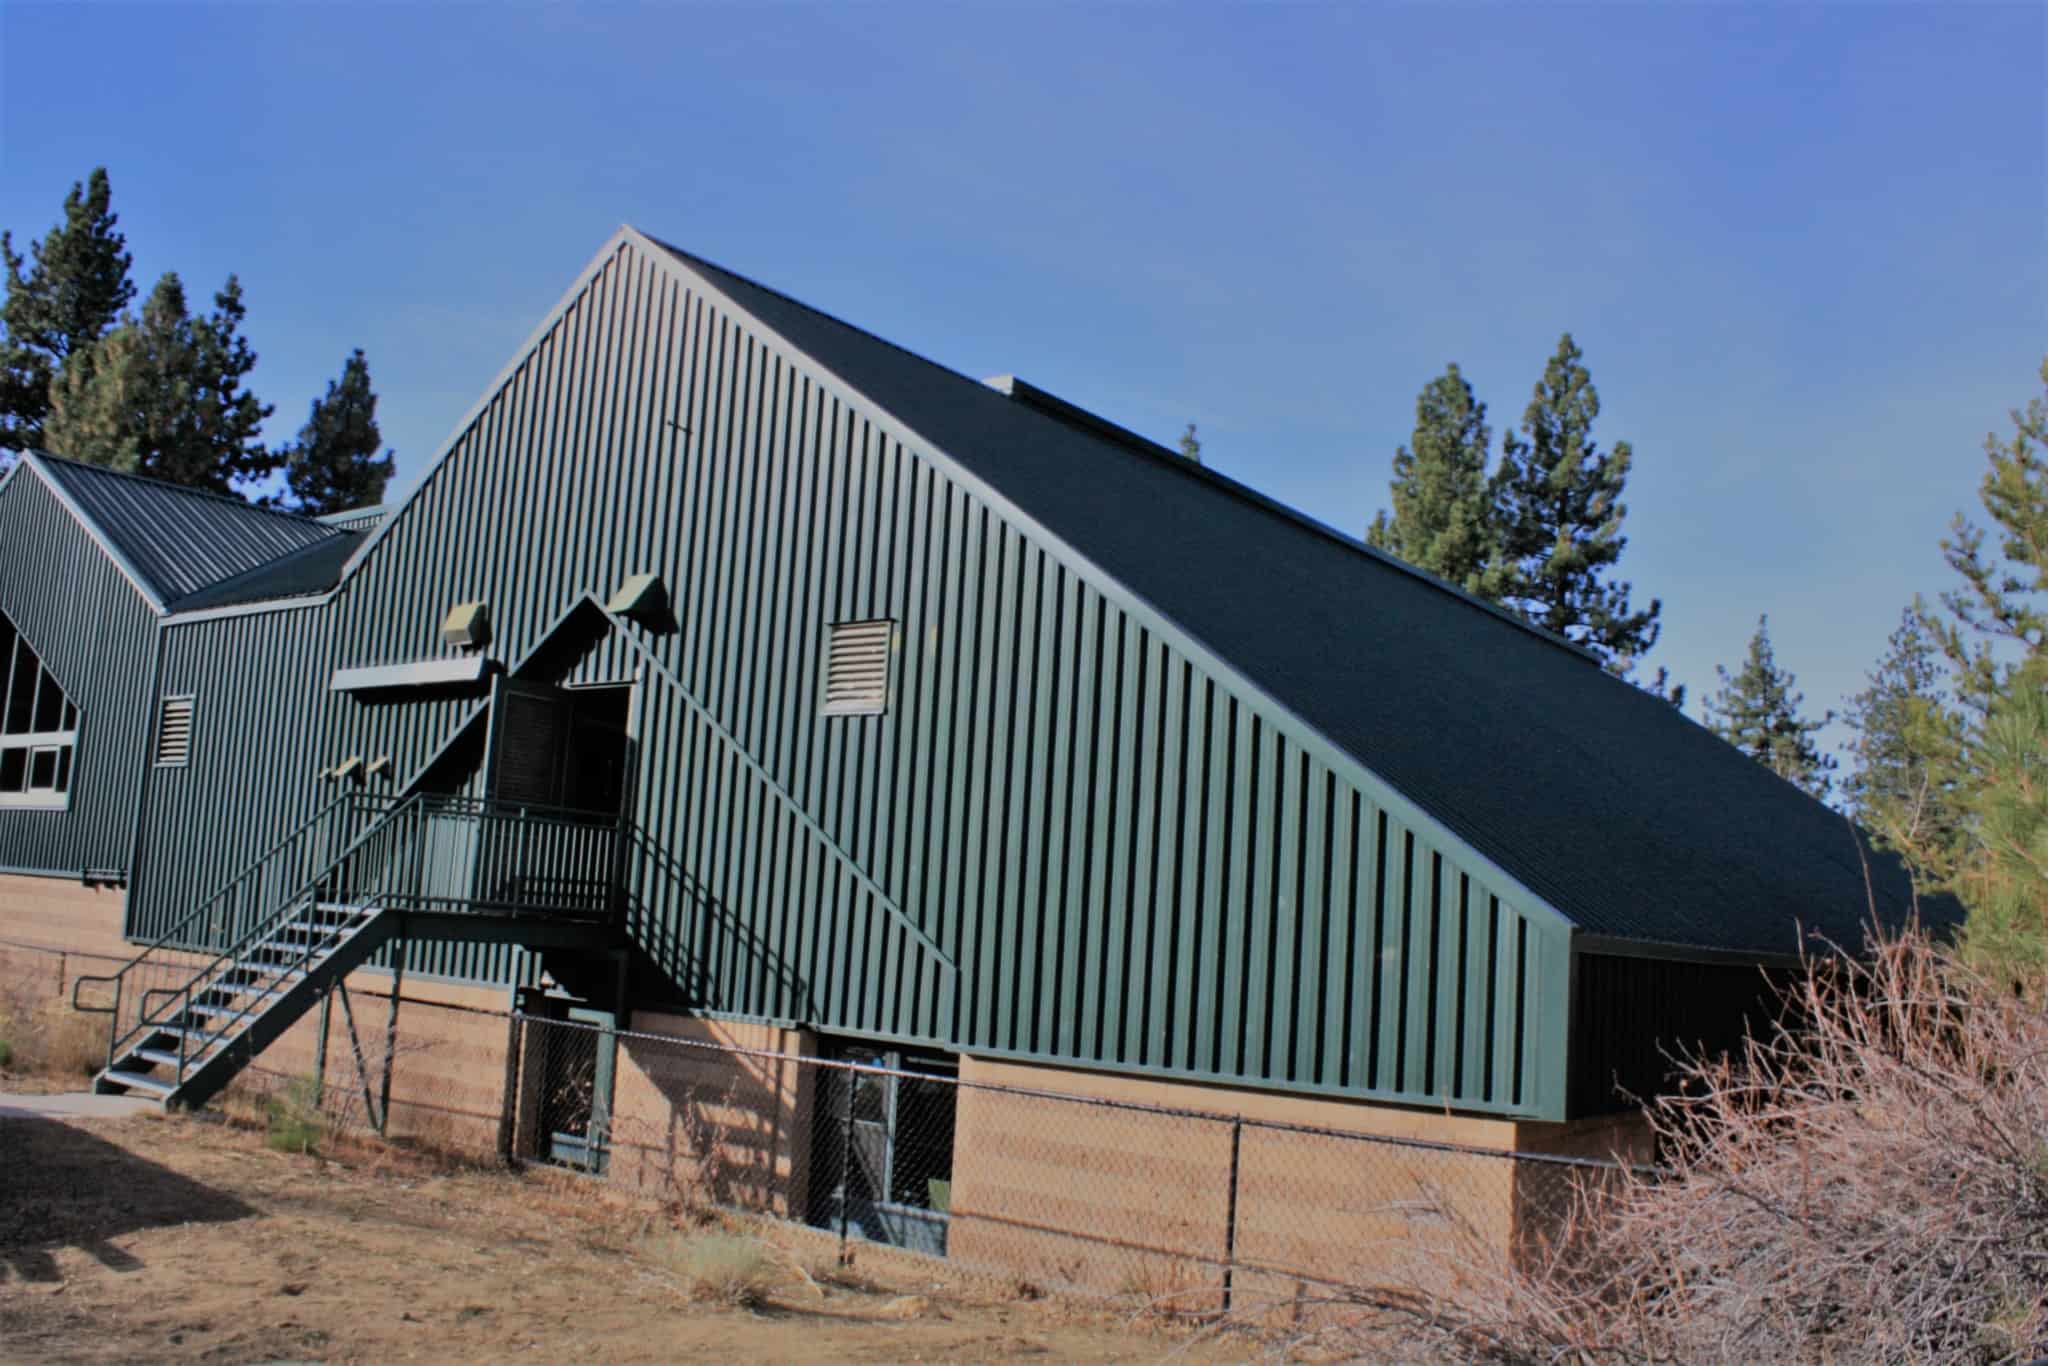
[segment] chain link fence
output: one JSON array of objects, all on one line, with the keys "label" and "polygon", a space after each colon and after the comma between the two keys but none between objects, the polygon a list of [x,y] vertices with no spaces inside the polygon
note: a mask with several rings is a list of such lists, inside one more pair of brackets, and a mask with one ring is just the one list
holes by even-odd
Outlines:
[{"label": "chain link fence", "polygon": [[816,1229],[847,1251],[875,1244],[1042,1288],[1131,1296],[1173,1313],[1208,1314],[1304,1303],[1357,1285],[1420,1284],[1475,1250],[1513,1251],[1562,1227],[1581,1191],[1620,1169],[1610,1160],[1500,1150],[962,1080],[957,1059],[873,1044],[816,1046],[808,1035],[781,1034],[794,1051],[515,1014],[499,1146],[507,1158],[563,1166],[683,1206],[772,1218]]}]

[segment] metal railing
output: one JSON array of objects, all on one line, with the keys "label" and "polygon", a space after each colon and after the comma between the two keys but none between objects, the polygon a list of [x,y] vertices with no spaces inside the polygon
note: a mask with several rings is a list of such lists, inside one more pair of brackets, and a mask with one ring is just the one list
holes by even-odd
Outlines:
[{"label": "metal railing", "polygon": [[608,919],[614,912],[625,835],[617,817],[540,804],[436,795],[422,800],[410,888],[393,890],[394,900],[415,908],[451,912],[542,914],[557,918]]},{"label": "metal railing", "polygon": [[[108,1065],[147,1021],[145,1003],[181,986],[221,943],[238,943],[296,901],[318,870],[335,858],[335,848],[366,821],[373,824],[399,804],[396,798],[347,793],[327,803],[144,946],[114,973],[81,975],[72,983],[71,1004],[80,1012],[110,1015]],[[87,988],[107,995],[95,1004],[84,999]]]},{"label": "metal railing", "polygon": [[[615,914],[624,833],[618,819],[553,807],[433,794],[394,799],[355,794],[333,801],[115,973],[77,978],[71,1004],[81,1012],[110,1014],[107,1067],[149,1032],[182,1015],[284,927],[324,906],[361,910],[389,908],[459,914],[528,914],[605,923]],[[316,872],[304,873],[315,837],[337,815],[371,821]],[[251,1017],[267,1007],[273,994],[267,987],[230,1022]],[[258,892],[274,892],[264,914],[249,910]],[[111,999],[88,1003],[86,989],[110,990]],[[228,948],[210,953],[196,946],[229,938]],[[181,1036],[178,1077],[182,1080],[189,1055]]]}]

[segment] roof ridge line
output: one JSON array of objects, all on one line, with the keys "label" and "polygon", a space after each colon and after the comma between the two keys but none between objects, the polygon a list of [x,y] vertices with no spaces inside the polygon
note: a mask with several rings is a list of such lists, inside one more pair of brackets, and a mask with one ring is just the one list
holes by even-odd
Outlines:
[{"label": "roof ridge line", "polygon": [[140,483],[155,488],[191,497],[210,500],[241,509],[316,527],[324,525],[316,518],[282,508],[266,506],[235,495],[184,485],[94,463],[60,456],[38,448],[31,453],[49,462]]},{"label": "roof ridge line", "polygon": [[[1604,670],[1604,661],[1590,649],[1535,624],[1502,605],[1487,601],[1429,572],[1378,549],[1232,477],[1177,455],[1160,443],[1043,389],[1038,392],[1132,439],[1127,442],[1091,431],[1097,440],[1168,464],[1183,476],[1205,480],[1226,493],[1337,542],[1375,562],[1410,575],[1466,605],[1485,612]],[[808,311],[975,388],[1002,394],[1001,390],[788,293],[635,228],[636,232],[690,264],[726,274],[789,304]],[[1020,405],[1047,418],[1082,427],[1025,400]]]}]

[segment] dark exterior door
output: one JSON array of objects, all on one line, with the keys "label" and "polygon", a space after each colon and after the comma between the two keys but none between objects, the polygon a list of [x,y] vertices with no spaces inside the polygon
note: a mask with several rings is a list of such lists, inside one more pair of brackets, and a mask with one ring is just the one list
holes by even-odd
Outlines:
[{"label": "dark exterior door", "polygon": [[487,795],[495,800],[558,807],[565,805],[569,753],[574,726],[574,697],[568,690],[499,676],[494,685],[491,752],[487,772]]},{"label": "dark exterior door", "polygon": [[630,763],[627,723],[631,689],[622,687],[567,689],[500,677],[495,684],[485,789],[490,801],[478,818],[474,901],[481,905],[512,910],[595,916],[611,907],[619,827]]}]

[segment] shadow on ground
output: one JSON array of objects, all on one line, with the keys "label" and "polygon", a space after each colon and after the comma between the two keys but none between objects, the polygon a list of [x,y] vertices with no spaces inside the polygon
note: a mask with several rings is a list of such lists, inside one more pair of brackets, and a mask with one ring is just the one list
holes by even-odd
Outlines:
[{"label": "shadow on ground", "polygon": [[67,1245],[80,1248],[113,1271],[133,1270],[140,1264],[110,1240],[139,1230],[185,1224],[235,1221],[257,1212],[237,1198],[197,1182],[101,1138],[85,1127],[41,1118],[0,1118],[0,1281],[54,1282],[61,1279],[54,1255]]}]

